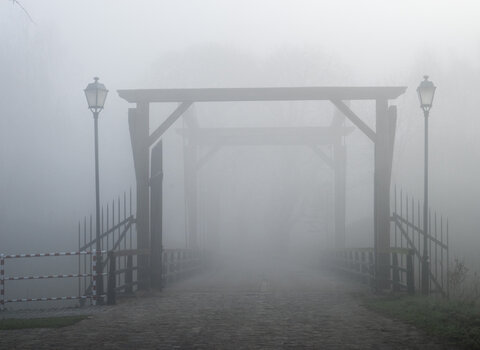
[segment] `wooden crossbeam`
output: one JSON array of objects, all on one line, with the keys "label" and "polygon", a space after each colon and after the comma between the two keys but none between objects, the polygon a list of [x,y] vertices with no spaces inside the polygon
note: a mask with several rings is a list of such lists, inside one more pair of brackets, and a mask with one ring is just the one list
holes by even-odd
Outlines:
[{"label": "wooden crossbeam", "polygon": [[192,104],[192,102],[188,101],[186,102],[182,102],[172,113],[153,133],[149,136],[149,145],[152,146],[170,127]]},{"label": "wooden crossbeam", "polygon": [[264,145],[295,145],[318,144],[322,145],[331,144],[337,142],[341,136],[345,136],[353,132],[354,128],[352,127],[333,128],[329,127],[265,127],[261,128],[257,127],[241,127],[239,128],[201,128],[193,130],[185,129],[177,130],[177,132],[183,135],[194,138],[199,145]]},{"label": "wooden crossbeam", "polygon": [[406,87],[260,87],[258,88],[208,88],[186,89],[149,89],[127,90],[118,90],[119,96],[131,103],[146,102],[182,102],[186,101],[201,102],[244,101],[297,101],[320,100],[361,100],[394,99],[405,92]]},{"label": "wooden crossbeam", "polygon": [[332,99],[331,101],[349,120],[355,125],[368,137],[375,143],[376,141],[376,133],[365,123],[343,102],[344,101]]}]

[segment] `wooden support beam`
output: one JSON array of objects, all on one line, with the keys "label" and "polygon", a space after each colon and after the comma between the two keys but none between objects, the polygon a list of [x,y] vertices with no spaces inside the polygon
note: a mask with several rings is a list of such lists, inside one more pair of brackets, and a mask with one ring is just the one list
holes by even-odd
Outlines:
[{"label": "wooden support beam", "polygon": [[376,100],[376,138],[374,154],[375,158],[374,185],[374,240],[376,260],[376,273],[377,287],[381,289],[386,289],[390,287],[389,281],[390,273],[390,197],[391,175],[393,156],[393,146],[395,134],[396,108],[388,108],[388,100]]},{"label": "wooden support beam", "polygon": [[389,130],[389,157],[390,161],[389,172],[388,176],[391,180],[392,168],[393,164],[394,148],[396,131],[397,113],[397,107],[395,106],[391,106],[388,108]]},{"label": "wooden support beam", "polygon": [[187,222],[186,233],[186,242],[187,248],[194,249],[198,248],[197,232],[198,230],[197,220],[198,216],[197,208],[198,194],[197,166],[198,162],[198,147],[196,133],[199,129],[196,128],[195,115],[190,109],[190,113],[185,115],[186,124],[191,133],[191,137],[188,139],[188,143],[184,142],[184,185]]},{"label": "wooden support beam", "polygon": [[[149,171],[150,159],[149,145],[148,141],[149,133],[149,103],[139,103],[136,108],[129,109],[128,121],[132,147],[136,179],[136,184],[137,208],[136,212],[137,244],[137,249],[150,249],[150,212],[149,189],[149,179],[150,175]],[[139,285],[139,289],[145,289],[149,287],[147,281],[149,280],[148,269],[148,257],[144,256],[139,256],[138,261],[139,269],[138,273]]]},{"label": "wooden support beam", "polygon": [[192,104],[192,102],[188,101],[186,102],[182,102],[172,113],[153,133],[149,136],[149,145],[152,146],[173,124]]},{"label": "wooden support beam", "polygon": [[150,198],[150,208],[151,212],[150,216],[151,220],[151,252],[150,256],[151,274],[151,282],[153,288],[162,289],[162,262],[163,240],[163,147],[162,140],[156,144],[151,153],[151,176],[150,187],[151,191]]},{"label": "wooden support beam", "polygon": [[372,142],[375,142],[376,138],[376,133],[365,123],[342,101],[340,100],[331,100],[331,101],[349,120],[355,125],[368,137],[369,137]]},{"label": "wooden support beam", "polygon": [[[343,113],[337,108],[335,108],[334,111],[332,119],[330,125],[331,128],[339,128],[343,126],[341,125],[344,125],[345,118],[346,118],[344,113]],[[349,107],[350,107],[350,101],[345,101],[346,106]]]},{"label": "wooden support beam", "polygon": [[127,90],[118,90],[119,96],[131,103],[146,102],[182,102],[186,101],[201,102],[244,101],[297,101],[320,100],[364,100],[387,99],[395,99],[406,91],[406,87],[260,87],[256,88],[206,88],[184,89],[149,89]]},{"label": "wooden support beam", "polygon": [[334,205],[335,209],[334,213],[335,217],[335,250],[341,250],[345,249],[346,219],[346,146],[339,143],[334,145],[334,168],[335,172],[334,177]]}]

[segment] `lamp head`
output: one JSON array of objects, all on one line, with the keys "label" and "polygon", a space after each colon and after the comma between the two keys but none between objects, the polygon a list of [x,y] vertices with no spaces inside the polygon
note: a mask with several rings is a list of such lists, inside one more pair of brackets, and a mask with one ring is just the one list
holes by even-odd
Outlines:
[{"label": "lamp head", "polygon": [[428,80],[428,75],[424,75],[424,81],[421,82],[417,89],[417,93],[419,98],[420,103],[420,107],[425,111],[423,112],[427,112],[431,109],[435,92],[436,88],[432,82]]},{"label": "lamp head", "polygon": [[94,76],[94,82],[89,84],[84,91],[87,99],[88,107],[92,112],[98,112],[103,109],[106,99],[108,92],[104,84],[98,82],[99,78]]}]

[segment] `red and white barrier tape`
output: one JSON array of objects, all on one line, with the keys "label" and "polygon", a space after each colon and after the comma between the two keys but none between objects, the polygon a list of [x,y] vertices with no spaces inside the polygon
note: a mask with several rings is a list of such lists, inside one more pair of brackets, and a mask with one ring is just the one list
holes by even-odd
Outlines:
[{"label": "red and white barrier tape", "polygon": [[[13,302],[44,301],[86,299],[91,298],[96,305],[96,298],[97,300],[96,289],[96,258],[97,254],[103,254],[107,252],[104,249],[99,251],[88,251],[66,252],[43,253],[29,254],[18,254],[8,255],[0,254],[0,310],[3,310],[5,304]],[[89,296],[75,296],[53,297],[31,298],[5,299],[5,280],[22,280],[45,279],[54,278],[89,277],[92,276],[93,282],[92,288],[93,290],[93,294]],[[5,259],[18,258],[46,257],[61,256],[78,256],[81,255],[92,255],[93,261],[93,274],[67,274],[51,275],[29,276],[21,276],[17,277],[11,276],[5,276]],[[102,277],[108,273],[101,273]],[[102,295],[98,297],[105,297]]]},{"label": "red and white barrier tape", "polygon": [[95,298],[93,297],[95,296],[92,295],[88,296],[73,296],[55,297],[51,297],[33,298],[29,298],[9,299],[5,300],[5,303],[19,302],[40,301],[44,301],[65,300],[73,300],[82,299]]},{"label": "red and white barrier tape", "polygon": [[4,269],[5,259],[3,254],[0,254],[0,292],[1,296],[0,303],[0,310],[3,310],[5,302],[5,285],[4,287],[5,282],[4,280],[5,274],[4,276],[5,272]]},{"label": "red and white barrier tape", "polygon": [[[60,278],[64,278],[85,277],[89,277],[93,275],[94,274],[62,274],[60,275],[50,275],[30,276],[17,276],[19,277],[12,276],[8,276],[4,277],[4,280],[24,280],[41,279]],[[107,273],[102,274],[107,276]]]},{"label": "red and white barrier tape", "polygon": [[[4,255],[5,260],[6,259],[15,258],[24,258],[43,257],[64,256],[88,255],[97,253],[96,251],[79,251],[75,252],[62,252],[44,253],[24,254],[20,254]],[[103,251],[98,251],[98,253],[105,253],[107,251],[101,250]]]},{"label": "red and white barrier tape", "polygon": [[93,304],[95,305],[97,304],[96,299],[96,261],[97,255],[93,255],[92,258],[92,275],[93,273],[92,280],[92,288]]}]

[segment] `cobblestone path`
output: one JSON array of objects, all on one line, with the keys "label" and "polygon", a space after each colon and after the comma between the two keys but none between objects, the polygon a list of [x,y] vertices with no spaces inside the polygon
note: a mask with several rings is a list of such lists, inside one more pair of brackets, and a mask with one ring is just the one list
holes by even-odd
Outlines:
[{"label": "cobblestone path", "polygon": [[175,284],[161,292],[150,292],[142,297],[127,299],[72,326],[59,329],[38,329],[7,331],[0,331],[0,348],[5,349],[447,349],[451,348],[423,334],[411,326],[378,315],[364,308],[354,294],[365,292],[364,288],[319,271],[283,270],[255,272],[251,271],[222,269]]}]

